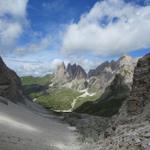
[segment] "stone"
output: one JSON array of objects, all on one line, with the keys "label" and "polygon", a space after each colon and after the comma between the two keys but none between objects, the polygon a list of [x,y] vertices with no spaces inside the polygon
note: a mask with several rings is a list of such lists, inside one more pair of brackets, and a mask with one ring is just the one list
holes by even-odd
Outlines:
[{"label": "stone", "polygon": [[128,113],[131,114],[138,114],[143,112],[146,105],[150,103],[150,54],[148,54],[143,57],[144,58],[139,59],[139,60],[136,67],[135,67],[133,83],[132,89],[129,100],[128,101]]}]

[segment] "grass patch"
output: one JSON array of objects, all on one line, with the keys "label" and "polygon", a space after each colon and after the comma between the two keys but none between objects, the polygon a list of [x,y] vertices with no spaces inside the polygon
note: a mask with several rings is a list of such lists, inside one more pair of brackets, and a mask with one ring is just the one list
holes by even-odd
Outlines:
[{"label": "grass patch", "polygon": [[80,95],[80,93],[76,91],[71,89],[63,88],[64,89],[59,89],[51,91],[52,92],[48,91],[50,92],[37,96],[34,92],[34,96],[33,94],[31,95],[36,97],[33,97],[37,99],[37,101],[36,102],[49,109],[60,110],[67,110],[71,108],[71,105],[74,99]]},{"label": "grass patch", "polygon": [[93,96],[80,97],[77,101],[76,105],[75,105],[74,109],[76,109],[86,102],[90,102],[88,101],[92,102],[97,100],[100,96],[100,94],[96,94]]},{"label": "grass patch", "polygon": [[42,77],[40,77],[27,76],[21,77],[21,78],[23,86],[34,85],[45,85],[51,82],[52,78],[53,80],[54,75],[50,74]]}]

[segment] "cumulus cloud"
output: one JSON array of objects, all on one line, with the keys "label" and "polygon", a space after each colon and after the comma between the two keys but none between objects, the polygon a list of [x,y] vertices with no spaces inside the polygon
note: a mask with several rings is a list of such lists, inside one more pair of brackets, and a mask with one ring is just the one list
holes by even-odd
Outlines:
[{"label": "cumulus cloud", "polygon": [[62,52],[66,54],[78,53],[85,52],[90,52],[95,53],[101,55],[116,55],[126,53],[135,50],[143,48],[150,48],[150,37],[149,39],[150,32],[150,6],[141,6],[129,3],[125,3],[124,1],[120,0],[105,0],[107,1],[97,2],[93,7],[87,14],[83,14],[80,19],[78,23],[73,23],[68,26],[67,30],[64,35],[64,38],[62,44]]},{"label": "cumulus cloud", "polygon": [[9,47],[9,46],[14,44],[17,38],[22,34],[23,30],[24,27],[27,21],[26,18],[26,9],[28,1],[29,0],[0,0],[0,52],[2,52],[2,49],[5,49],[5,47]]}]

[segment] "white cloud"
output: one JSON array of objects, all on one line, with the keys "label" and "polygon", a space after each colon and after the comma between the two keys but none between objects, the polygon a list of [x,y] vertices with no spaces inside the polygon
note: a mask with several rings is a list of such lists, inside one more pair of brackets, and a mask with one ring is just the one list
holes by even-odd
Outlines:
[{"label": "white cloud", "polygon": [[97,2],[90,11],[86,14],[82,15],[78,23],[74,23],[69,25],[63,39],[62,48],[62,53],[68,54],[86,52],[90,51],[100,55],[116,55],[126,53],[137,49],[146,48],[150,47],[150,37],[149,39],[150,31],[150,6],[140,6],[133,4],[126,3],[121,0],[105,0],[107,1]]},{"label": "white cloud", "polygon": [[17,16],[24,17],[26,14],[26,7],[28,0],[0,0],[0,16],[2,16],[8,14],[15,16]]},{"label": "white cloud", "polygon": [[40,76],[50,73],[51,71],[50,63],[46,62],[41,63],[35,64],[29,63],[25,63],[21,64],[18,68],[16,68],[19,75],[22,75],[20,76],[25,75],[25,76],[27,75]]},{"label": "white cloud", "polygon": [[14,44],[16,40],[16,38],[17,40],[22,33],[23,31],[23,29],[27,21],[26,18],[26,9],[28,1],[29,0],[0,0],[0,52],[2,52],[2,49],[6,49],[5,48],[10,46]]}]

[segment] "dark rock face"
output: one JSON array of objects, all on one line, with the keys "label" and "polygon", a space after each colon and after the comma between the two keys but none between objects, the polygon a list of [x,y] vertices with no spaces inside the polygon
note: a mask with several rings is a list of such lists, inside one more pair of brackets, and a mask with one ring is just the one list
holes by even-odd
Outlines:
[{"label": "dark rock face", "polygon": [[149,53],[139,60],[135,69],[133,81],[133,84],[131,94],[128,103],[128,113],[131,114],[138,114],[143,112],[146,105],[150,103],[150,53]]},{"label": "dark rock face", "polygon": [[116,63],[117,62],[113,61],[110,62],[107,61],[105,62],[100,65],[95,69],[89,71],[88,76],[89,78],[93,76],[97,76],[102,74],[102,73],[106,72],[106,68],[109,68],[113,71],[116,67]]},{"label": "dark rock face", "polygon": [[87,75],[84,69],[79,65],[74,64],[72,65],[69,63],[67,67],[67,71],[70,79],[72,80],[75,79],[79,80],[82,79],[86,79],[87,77]]},{"label": "dark rock face", "polygon": [[4,97],[11,100],[12,101],[16,103],[19,102],[24,102],[24,98],[23,94],[22,89],[20,78],[16,75],[16,73],[8,68],[3,61],[1,57],[0,60],[0,96]]},{"label": "dark rock face", "polygon": [[93,76],[97,76],[102,74],[105,73],[109,72],[111,73],[118,70],[121,66],[126,65],[130,65],[134,63],[135,62],[134,58],[125,55],[125,56],[120,57],[117,61],[112,60],[111,62],[107,61],[98,66],[96,69],[91,70],[88,72],[88,76],[89,78]]}]

